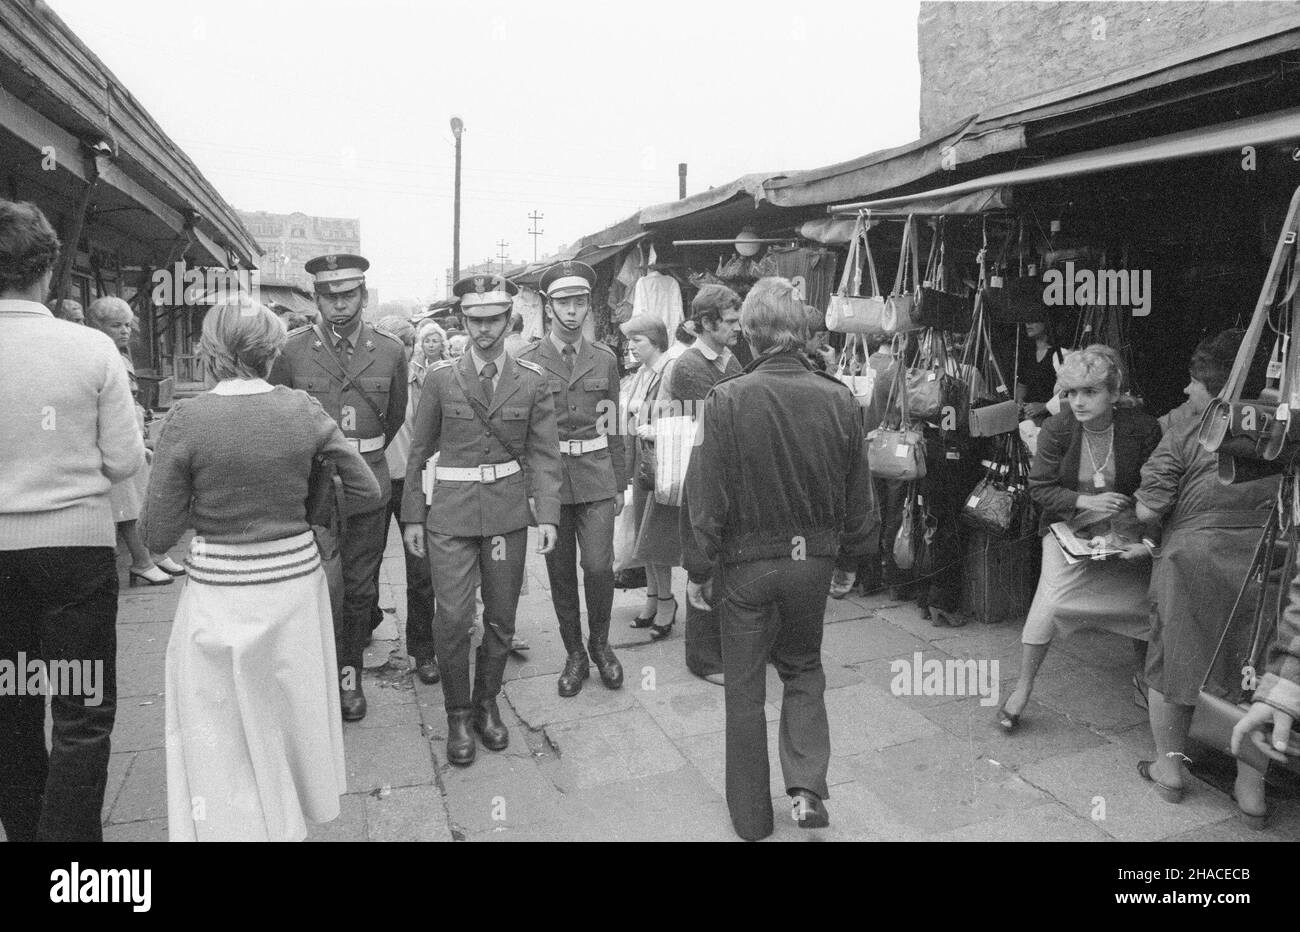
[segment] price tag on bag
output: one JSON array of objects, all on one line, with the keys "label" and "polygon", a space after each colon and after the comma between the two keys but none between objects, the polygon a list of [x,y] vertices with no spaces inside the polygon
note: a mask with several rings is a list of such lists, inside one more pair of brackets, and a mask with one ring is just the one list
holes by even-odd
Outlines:
[{"label": "price tag on bag", "polygon": [[905,458],[909,456],[910,450],[909,446],[906,444],[900,444],[896,446],[894,455],[899,458]]},{"label": "price tag on bag", "polygon": [[1003,279],[1001,275],[994,274],[989,277],[989,286],[995,289],[999,289],[1003,288]]},{"label": "price tag on bag", "polygon": [[970,508],[974,508],[978,505],[980,501],[980,497],[977,495],[973,495],[968,498],[966,503],[966,507]]}]

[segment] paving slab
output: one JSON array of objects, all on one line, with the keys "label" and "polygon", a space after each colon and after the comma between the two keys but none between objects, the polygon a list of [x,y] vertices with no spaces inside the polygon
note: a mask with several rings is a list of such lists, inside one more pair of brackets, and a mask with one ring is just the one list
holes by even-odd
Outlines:
[{"label": "paving slab", "polygon": [[150,750],[135,754],[117,797],[108,814],[107,824],[115,824],[158,819],[165,821],[167,814],[166,777],[165,751],[161,750]]},{"label": "paving slab", "polygon": [[982,705],[978,699],[964,699],[943,706],[922,710],[923,715],[952,735],[966,741],[986,757],[1012,769],[1018,769],[1032,762],[1107,744],[1107,738],[1031,701],[1018,729],[1009,735],[996,725],[996,709]]},{"label": "paving slab", "polygon": [[344,742],[348,792],[366,792],[387,786],[391,788],[424,784],[433,782],[433,761],[431,748],[418,725],[408,725],[372,728],[357,727],[353,722],[344,725]]},{"label": "paving slab", "polygon": [[929,835],[996,818],[1049,801],[1048,796],[1013,772],[987,759],[959,738],[945,734],[858,754],[847,761],[860,778],[890,809],[895,821],[922,835]]},{"label": "paving slab", "polygon": [[167,822],[166,818],[148,820],[109,825],[104,828],[103,837],[105,842],[137,842],[164,843],[168,841],[168,833]]},{"label": "paving slab", "polygon": [[567,793],[602,784],[675,771],[688,763],[645,709],[637,708],[583,720],[560,723],[546,727],[546,735],[561,757],[560,774],[555,782]]},{"label": "paving slab", "polygon": [[825,695],[830,731],[832,754],[847,756],[941,734],[940,728],[886,692],[864,683],[830,690]]},{"label": "paving slab", "polygon": [[1099,842],[1114,841],[1111,837],[1087,820],[1080,817],[1061,804],[1055,801],[1013,812],[1003,816],[928,836],[925,840],[935,842],[1017,842],[1028,841]]},{"label": "paving slab", "polygon": [[[725,797],[725,767],[726,763],[725,736],[722,732],[688,737],[676,741],[676,746],[697,770],[716,794]],[[787,791],[779,758],[779,721],[770,721],[766,729],[769,766],[770,795],[774,797],[783,796]],[[855,775],[843,756],[832,755],[829,763],[827,781],[830,786],[853,781]]]},{"label": "paving slab", "polygon": [[377,842],[449,842],[454,841],[441,794],[436,786],[423,785],[395,788],[388,792],[370,792],[363,797],[368,841]]},{"label": "paving slab", "polygon": [[579,695],[567,698],[559,696],[556,677],[549,675],[541,675],[525,679],[512,680],[503,686],[503,695],[526,726],[535,729],[563,722],[568,722],[630,710],[637,707],[637,684],[625,683],[620,690],[607,690],[596,676],[586,682]]},{"label": "paving slab", "polygon": [[[725,691],[717,685],[693,678],[690,682],[659,684],[655,690],[636,690],[632,693],[669,738],[675,740],[695,735],[723,732],[725,728]],[[769,701],[765,705],[766,719],[772,721],[779,719],[779,708]]]},{"label": "paving slab", "polygon": [[804,829],[794,820],[791,798],[783,794],[773,798],[774,832],[767,840],[781,842],[812,842],[917,841],[923,836],[916,827],[900,819],[898,815],[870,784],[862,780],[833,786],[826,804],[830,817],[830,825],[823,829]]},{"label": "paving slab", "polygon": [[1170,804],[1157,795],[1151,785],[1143,781],[1136,771],[1137,758],[1126,748],[1109,742],[1103,746],[1028,764],[1020,772],[1023,777],[1056,799],[1076,814],[1093,821],[1106,833],[1120,840],[1147,840],[1168,839],[1231,817],[1235,808],[1228,798],[1191,776],[1187,782],[1188,792],[1182,804]]},{"label": "paving slab", "polygon": [[114,727],[111,737],[111,747],[113,752],[139,751],[165,747],[165,700],[160,697],[146,696],[125,699],[118,702]]},{"label": "paving slab", "polygon": [[829,625],[824,629],[822,647],[824,652],[844,664],[854,664],[873,659],[910,657],[914,651],[924,650],[929,646],[927,642],[874,615],[866,618]]},{"label": "paving slab", "polygon": [[461,835],[479,834],[503,826],[519,826],[555,819],[569,809],[568,797],[552,783],[533,760],[489,751],[479,744],[474,764],[464,767],[449,767],[442,773],[442,785],[453,828]]}]

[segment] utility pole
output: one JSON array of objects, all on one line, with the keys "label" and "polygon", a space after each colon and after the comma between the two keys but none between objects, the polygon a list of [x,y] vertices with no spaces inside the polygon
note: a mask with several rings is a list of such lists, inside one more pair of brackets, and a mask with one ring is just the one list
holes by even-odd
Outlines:
[{"label": "utility pole", "polygon": [[542,214],[535,211],[527,215],[532,223],[532,228],[528,231],[529,235],[533,237],[534,257],[533,261],[537,262],[537,250],[538,238],[544,231],[537,228],[537,225],[545,216]]},{"label": "utility pole", "polygon": [[679,199],[684,199],[686,195],[687,163],[678,163],[679,189]]},{"label": "utility pole", "polygon": [[455,138],[455,167],[454,202],[453,259],[452,275],[454,281],[459,279],[460,263],[461,190],[462,135],[464,127],[464,123],[459,117],[453,116],[449,122]]},{"label": "utility pole", "polygon": [[501,240],[496,244],[498,247],[498,253],[497,257],[501,262],[501,273],[503,277],[506,270],[506,263],[508,254],[505,251],[509,244],[507,241]]}]

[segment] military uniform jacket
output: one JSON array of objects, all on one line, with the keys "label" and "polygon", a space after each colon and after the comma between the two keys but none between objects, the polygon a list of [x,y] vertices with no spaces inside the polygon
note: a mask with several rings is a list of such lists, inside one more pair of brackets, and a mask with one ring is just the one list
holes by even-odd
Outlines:
[{"label": "military uniform jacket", "polygon": [[[490,404],[486,403],[470,350],[458,362],[440,361],[428,370],[415,416],[401,514],[402,523],[424,523],[428,531],[460,537],[488,536],[516,531],[532,523],[527,499],[533,497],[538,524],[559,524],[561,470],[553,402],[544,375],[534,364],[515,360],[503,352],[497,360],[501,373]],[[430,505],[426,505],[420,474],[430,456],[439,452],[438,468],[468,468],[512,462],[514,456],[473,411],[466,390],[482,402],[494,427],[523,458],[523,471],[489,482],[437,480]]]},{"label": "military uniform jacket", "polygon": [[[387,501],[390,480],[384,449],[396,435],[404,420],[408,393],[407,368],[404,345],[397,337],[375,330],[363,321],[355,335],[355,346],[346,367],[335,352],[328,333],[317,325],[299,328],[290,333],[284,350],[275,362],[268,380],[272,385],[283,385],[302,390],[313,396],[339,425],[345,437],[359,439],[384,438],[383,447],[361,454],[374,473]],[[371,400],[383,416],[381,420],[361,392]],[[342,377],[345,370],[353,385]]]},{"label": "military uniform jacket", "polygon": [[546,336],[520,353],[518,357],[543,368],[555,409],[559,441],[594,439],[601,435],[608,436],[608,449],[592,451],[580,456],[561,456],[562,477],[561,500],[564,504],[586,503],[611,498],[625,490],[628,482],[624,442],[619,425],[620,380],[616,356],[604,344],[583,340],[571,374],[551,338]]}]

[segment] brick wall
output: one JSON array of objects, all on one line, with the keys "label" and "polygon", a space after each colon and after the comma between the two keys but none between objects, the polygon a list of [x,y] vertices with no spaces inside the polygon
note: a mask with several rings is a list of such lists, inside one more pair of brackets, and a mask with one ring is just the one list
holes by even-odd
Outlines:
[{"label": "brick wall", "polygon": [[1292,2],[922,2],[918,25],[921,84],[920,118],[922,135],[981,110],[1139,63],[1201,41],[1231,34],[1295,12],[1299,8]]}]

